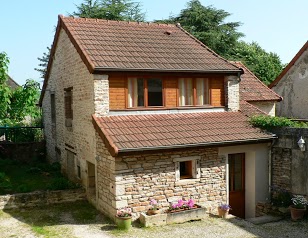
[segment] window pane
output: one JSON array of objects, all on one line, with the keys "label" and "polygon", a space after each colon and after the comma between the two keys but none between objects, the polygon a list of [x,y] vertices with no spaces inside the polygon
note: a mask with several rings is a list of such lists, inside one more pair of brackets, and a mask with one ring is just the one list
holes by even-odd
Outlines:
[{"label": "window pane", "polygon": [[182,161],[184,162],[180,162],[180,178],[183,179],[193,178],[192,173],[192,161]]},{"label": "window pane", "polygon": [[209,104],[209,86],[208,79],[198,78],[196,80],[197,101],[197,105],[204,105]]},{"label": "window pane", "polygon": [[133,107],[144,106],[144,79],[130,78],[128,80],[128,107]]},{"label": "window pane", "polygon": [[163,106],[163,102],[162,85],[162,80],[160,79],[149,79],[147,80],[148,92],[148,106]]},{"label": "window pane", "polygon": [[137,91],[136,89],[137,93],[138,102],[137,106],[144,106],[144,80],[139,78],[137,81]]},{"label": "window pane", "polygon": [[180,79],[179,80],[179,106],[192,105],[193,105],[193,80],[188,78],[184,79],[184,78]]}]

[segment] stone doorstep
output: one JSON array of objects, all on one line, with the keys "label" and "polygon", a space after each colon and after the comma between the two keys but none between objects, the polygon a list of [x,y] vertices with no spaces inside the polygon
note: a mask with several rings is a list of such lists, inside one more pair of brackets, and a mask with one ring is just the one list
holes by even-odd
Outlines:
[{"label": "stone doorstep", "polygon": [[206,208],[196,208],[198,209],[187,210],[179,212],[169,213],[163,213],[149,216],[145,213],[141,213],[139,218],[142,225],[142,226],[146,227],[159,226],[170,224],[178,223],[182,223],[195,220],[200,220],[208,217],[209,215],[210,214],[206,213]]}]

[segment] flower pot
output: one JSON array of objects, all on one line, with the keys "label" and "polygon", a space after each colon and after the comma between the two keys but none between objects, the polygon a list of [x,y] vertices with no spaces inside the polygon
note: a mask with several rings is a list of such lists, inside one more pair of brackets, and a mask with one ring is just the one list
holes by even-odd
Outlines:
[{"label": "flower pot", "polygon": [[160,214],[160,210],[159,209],[153,210],[154,209],[150,209],[147,211],[147,215],[153,215]]},{"label": "flower pot", "polygon": [[227,210],[221,209],[219,206],[218,209],[218,213],[219,217],[223,218],[227,218],[227,217],[229,213],[229,209]]},{"label": "flower pot", "polygon": [[132,218],[131,216],[127,217],[120,217],[116,216],[116,224],[118,228],[118,229],[123,230],[129,230],[131,228]]},{"label": "flower pot", "polygon": [[292,220],[295,221],[303,219],[304,216],[306,211],[306,208],[301,208],[303,209],[297,208],[296,208],[291,205],[289,208],[290,209],[291,217]]}]

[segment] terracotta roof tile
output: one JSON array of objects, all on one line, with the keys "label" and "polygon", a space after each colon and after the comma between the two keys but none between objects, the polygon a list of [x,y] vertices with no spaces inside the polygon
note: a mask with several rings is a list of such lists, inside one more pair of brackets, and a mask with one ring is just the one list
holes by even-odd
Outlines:
[{"label": "terracotta roof tile", "polygon": [[112,148],[114,154],[120,152],[148,150],[153,150],[161,148],[176,148],[182,146],[186,147],[207,145],[231,143],[265,140],[269,140],[274,138],[272,134],[268,134],[258,129],[251,126],[248,122],[248,118],[243,114],[239,112],[214,112],[210,113],[189,113],[150,115],[139,115],[119,116],[93,117],[95,126],[99,133]]},{"label": "terracotta roof tile", "polygon": [[[176,70],[218,71],[236,71],[240,70],[236,66],[219,56],[193,37],[180,27],[175,25],[113,21],[80,18],[62,17],[61,15],[60,20],[66,30],[76,42],[82,51],[91,62],[90,63],[94,68],[107,69],[128,69]],[[171,34],[165,34],[166,31],[171,32]]]},{"label": "terracotta roof tile", "polygon": [[281,97],[272,90],[269,88],[254,75],[245,65],[240,62],[232,62],[235,64],[240,68],[244,69],[244,74],[241,75],[240,90],[240,100],[251,101],[280,101]]}]

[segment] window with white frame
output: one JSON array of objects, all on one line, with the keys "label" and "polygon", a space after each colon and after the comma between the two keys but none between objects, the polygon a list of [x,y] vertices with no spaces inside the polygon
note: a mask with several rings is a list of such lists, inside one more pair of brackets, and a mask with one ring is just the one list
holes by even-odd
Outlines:
[{"label": "window with white frame", "polygon": [[176,158],[174,159],[175,165],[175,169],[176,181],[188,179],[196,179],[200,178],[200,156],[192,156],[188,157]]},{"label": "window with white frame", "polygon": [[180,78],[178,82],[179,92],[179,106],[199,106],[206,105],[210,104],[210,99],[209,80],[206,78]]}]

